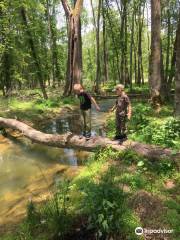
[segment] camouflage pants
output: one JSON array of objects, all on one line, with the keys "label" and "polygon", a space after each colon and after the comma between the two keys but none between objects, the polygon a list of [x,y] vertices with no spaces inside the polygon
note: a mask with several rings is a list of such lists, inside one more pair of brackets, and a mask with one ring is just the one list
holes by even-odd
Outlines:
[{"label": "camouflage pants", "polygon": [[124,136],[126,135],[127,127],[127,116],[120,116],[119,113],[116,113],[116,136]]},{"label": "camouflage pants", "polygon": [[91,133],[91,109],[87,109],[89,110],[81,110],[81,119],[83,123],[83,134],[86,135],[88,134],[89,136]]}]

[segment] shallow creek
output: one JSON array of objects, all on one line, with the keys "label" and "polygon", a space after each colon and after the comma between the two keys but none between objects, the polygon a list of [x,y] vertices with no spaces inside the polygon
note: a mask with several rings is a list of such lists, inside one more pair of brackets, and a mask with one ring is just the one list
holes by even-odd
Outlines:
[{"label": "shallow creek", "polygon": [[[36,202],[41,202],[46,199],[52,194],[54,182],[63,174],[70,176],[73,176],[78,170],[82,168],[84,163],[88,157],[90,153],[71,149],[61,149],[44,146],[37,144],[32,144],[31,141],[21,137],[13,138],[6,138],[0,135],[0,226],[14,221],[16,222],[24,216],[28,200],[31,199]],[[48,133],[63,133],[69,131],[76,133],[80,133],[80,119],[78,113],[74,113],[61,116],[45,124],[38,127],[41,130]],[[99,134],[99,128],[106,122],[107,111],[113,104],[114,100],[104,100],[99,103],[101,108],[101,112],[96,112],[93,108],[92,113],[92,134],[95,135]],[[2,108],[6,109],[6,105],[2,105],[0,110],[2,111]]]}]

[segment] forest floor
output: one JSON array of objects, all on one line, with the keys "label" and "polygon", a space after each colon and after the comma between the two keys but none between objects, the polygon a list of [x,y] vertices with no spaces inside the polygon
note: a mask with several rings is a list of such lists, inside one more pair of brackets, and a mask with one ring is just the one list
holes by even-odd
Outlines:
[{"label": "forest floor", "polygon": [[8,118],[14,118],[22,121],[33,126],[35,126],[44,123],[44,124],[50,120],[56,118],[57,116],[65,114],[71,112],[75,108],[77,108],[78,104],[78,99],[71,97],[61,97],[62,93],[61,93],[60,89],[56,89],[48,88],[47,92],[49,97],[49,100],[44,100],[41,95],[39,89],[32,90],[20,91],[17,95],[17,93],[7,98],[0,96],[0,116]]},{"label": "forest floor", "polygon": [[[111,239],[124,240],[128,239],[167,240],[178,240],[180,231],[179,223],[180,219],[180,174],[170,159],[165,159],[158,162],[154,160],[150,161],[138,155],[130,150],[123,152],[115,152],[110,147],[102,151],[99,150],[90,157],[82,170],[72,178],[67,178],[66,174],[61,177],[58,185],[56,194],[47,202],[37,206],[33,202],[28,205],[27,212],[27,217],[13,232],[0,237],[1,240],[31,239],[42,240],[48,239],[81,240],[106,239],[107,235]],[[172,117],[173,111],[171,104],[164,106],[159,113],[155,113],[154,110],[146,103],[133,103],[133,116],[129,126],[129,138],[143,142],[156,144],[166,147],[171,147],[176,152],[180,145],[179,134],[179,122]],[[16,96],[11,98],[6,109],[0,112],[0,115],[4,117],[16,118],[32,125],[37,125],[43,121],[54,117],[62,111],[70,111],[77,106],[78,102],[72,98],[61,98],[58,92],[48,100],[40,100],[39,95],[32,92],[29,97]],[[160,229],[173,230],[173,232],[165,234],[160,233],[146,234],[138,237],[135,233],[135,227],[141,227],[144,229]],[[112,138],[115,132],[114,115],[110,113],[106,126],[107,135]]]}]

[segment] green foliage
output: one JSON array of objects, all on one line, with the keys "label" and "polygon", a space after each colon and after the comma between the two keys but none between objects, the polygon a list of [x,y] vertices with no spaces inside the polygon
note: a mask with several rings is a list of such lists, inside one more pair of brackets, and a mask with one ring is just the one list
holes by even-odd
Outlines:
[{"label": "green foliage", "polygon": [[121,183],[124,184],[128,184],[126,185],[130,186],[131,190],[135,191],[140,189],[144,189],[146,186],[148,182],[147,180],[143,178],[140,172],[136,172],[136,173],[132,175],[133,174],[125,173],[121,178]]},{"label": "green foliage", "polygon": [[[175,149],[179,149],[180,145],[180,120],[172,117],[166,117],[167,113],[169,116],[170,112],[169,108],[164,107],[158,116],[148,104],[144,103],[137,104],[133,103],[133,107],[132,118],[128,123],[128,127],[129,137],[134,140],[146,142],[146,143],[155,144],[168,147],[171,147]],[[110,116],[106,123],[107,135],[109,137],[113,137],[115,134],[115,123],[114,116]]]},{"label": "green foliage", "polygon": [[[144,141],[147,143],[157,144],[159,145],[176,148],[179,148],[180,144],[180,120],[177,119],[173,117],[169,117],[164,120],[158,119],[157,117],[159,116],[153,118],[149,117],[154,114],[150,106],[149,106],[145,104],[137,104],[133,109],[133,115],[131,121],[129,125],[129,130],[131,134],[132,132],[132,138],[135,139],[139,140]],[[161,113],[159,117],[164,116],[165,113],[166,115],[167,109],[163,108]],[[168,114],[170,114],[169,112],[168,110]]]},{"label": "green foliage", "polygon": [[40,221],[40,217],[37,211],[33,202],[31,201],[30,201],[27,206],[27,223],[29,224],[29,228],[30,228],[32,232],[34,228],[34,227],[38,225]]},{"label": "green foliage", "polygon": [[129,165],[134,164],[132,163],[136,163],[136,165],[139,161],[143,161],[144,159],[144,158],[136,153],[134,153],[136,152],[130,149],[127,150],[123,151],[119,154],[119,157],[122,161],[123,159],[123,162]]},{"label": "green foliage", "polygon": [[57,97],[53,97],[55,98],[50,98],[46,100],[44,99],[39,99],[35,101],[35,108],[40,109],[53,108],[60,107],[66,105],[72,105],[76,103],[77,102],[74,97],[67,97],[63,98]]},{"label": "green foliage", "polygon": [[[67,233],[74,231],[74,223],[76,223],[78,216],[83,216],[84,221],[83,228],[85,232],[90,230],[95,233],[96,239],[111,238],[116,238],[120,237],[126,239],[133,240],[140,239],[134,234],[134,229],[142,224],[134,213],[132,207],[128,205],[130,197],[140,189],[148,189],[151,183],[151,190],[157,191],[154,184],[156,178],[159,182],[162,177],[169,177],[174,170],[174,165],[170,160],[150,161],[138,155],[133,151],[129,150],[121,152],[116,152],[110,148],[103,150],[98,149],[91,157],[82,172],[70,182],[61,178],[57,182],[57,190],[49,201],[45,203],[39,208],[35,207],[33,203],[29,202],[27,209],[27,218],[18,231],[17,238],[9,238],[9,240],[24,239],[31,240],[36,237],[37,240],[55,238],[64,239]],[[178,222],[179,206],[175,200],[170,200],[165,203],[168,209],[165,215],[165,222],[175,230],[174,236],[176,237],[176,233],[179,228]],[[130,192],[124,192],[123,186],[127,185],[131,188]],[[127,169],[134,165],[136,170],[132,172]],[[149,184],[149,176],[152,176]],[[41,233],[46,233],[43,237]],[[116,164],[110,165],[111,162]],[[161,189],[162,186],[157,185]]]},{"label": "green foliage", "polygon": [[[19,239],[15,236],[10,234],[6,234],[8,235],[3,236],[2,235],[0,239],[3,240],[17,240]],[[28,240],[28,239],[27,238],[27,240]]]},{"label": "green foliage", "polygon": [[58,98],[54,99],[46,99],[48,100],[40,99],[36,100],[35,105],[36,103],[35,107],[39,109],[52,108],[61,106],[60,105],[60,103]]},{"label": "green foliage", "polygon": [[57,192],[56,192],[51,200],[41,208],[41,215],[42,219],[41,221],[44,226],[46,226],[47,230],[57,237],[58,236],[61,238],[63,238],[70,228],[72,223],[72,217],[68,211],[69,205],[69,193],[70,185],[69,181],[65,180],[59,182],[57,186]]},{"label": "green foliage", "polygon": [[20,228],[17,234],[17,239],[22,239],[33,240],[35,236],[35,231],[33,231],[32,227],[34,226],[28,221],[24,221],[20,226]]},{"label": "green foliage", "polygon": [[152,110],[150,106],[145,104],[146,103],[139,103],[134,106],[133,105],[133,109],[131,121],[129,125],[130,132],[135,132],[144,128],[149,124],[149,120],[147,116],[149,116],[152,112]]},{"label": "green foliage", "polygon": [[[1,27],[0,31],[1,35],[0,52],[1,59],[0,68],[1,77],[0,82],[0,89],[2,89],[6,92],[11,88],[21,89],[26,87],[31,88],[38,87],[37,66],[34,62],[34,57],[29,42],[29,37],[27,30],[29,31],[34,45],[35,51],[39,64],[41,73],[45,82],[51,78],[52,71],[54,71],[55,84],[59,83],[64,77],[66,61],[66,46],[64,25],[62,29],[57,29],[56,11],[57,5],[57,1],[53,1],[53,3],[49,4],[49,19],[47,15],[47,3],[44,1],[11,1],[7,0],[2,2],[0,6],[1,17],[0,22]],[[28,25],[26,29],[20,10],[23,7],[25,9]],[[54,60],[52,62],[52,55]],[[51,30],[50,32],[49,26]]]},{"label": "green foliage", "polygon": [[60,111],[61,108],[66,107],[70,109],[75,105],[79,103],[78,99],[77,99],[73,97],[65,97],[67,98],[60,97],[56,94],[48,95],[50,96],[48,100],[45,100],[39,97],[39,92],[35,90],[34,91],[30,91],[26,90],[27,91],[22,91],[18,97],[9,97],[9,99],[4,99],[2,96],[0,99],[0,115],[4,117],[11,118],[15,118],[20,119],[27,120],[34,123],[34,122],[45,119],[54,117],[55,114]]},{"label": "green foliage", "polygon": [[107,135],[109,138],[113,138],[115,136],[116,130],[115,131],[116,128],[114,116],[112,116],[108,118],[106,122],[106,127]]},{"label": "green foliage", "polygon": [[99,179],[98,183],[93,182],[87,186],[89,187],[83,190],[85,196],[82,202],[82,207],[84,207],[85,214],[88,215],[88,229],[93,229],[96,233],[97,239],[105,238],[109,238],[115,236],[128,236],[132,239],[136,239],[134,235],[134,229],[137,223],[137,219],[135,218],[127,205],[127,197],[125,193],[115,184],[114,179],[117,172],[111,167],[107,173],[103,174],[101,178]]},{"label": "green foliage", "polygon": [[141,86],[139,86],[135,84],[133,85],[133,89],[132,90],[128,89],[125,91],[132,93],[147,94],[149,93],[149,87],[148,83],[146,83]]},{"label": "green foliage", "polygon": [[[149,117],[154,114],[150,106],[149,106],[145,104],[137,104],[133,109],[133,115],[131,121],[129,125],[129,130],[132,135],[133,139],[137,139],[143,141],[147,143],[151,143],[160,145],[170,147],[178,148],[180,145],[180,120],[177,119],[173,117],[169,117],[164,120],[159,119],[154,117],[154,118]],[[163,116],[165,112],[166,114],[167,109],[162,109],[162,112],[161,112],[159,117]],[[170,114],[169,111],[168,114]]]},{"label": "green foliage", "polygon": [[180,204],[179,204],[174,200],[167,200],[165,203],[166,206],[170,209],[175,209],[179,215],[180,213]]},{"label": "green foliage", "polygon": [[[12,239],[12,240],[19,239],[23,239],[32,240],[36,237],[37,231],[41,224],[40,219],[40,214],[36,208],[33,202],[30,200],[27,206],[27,218],[23,221],[25,222],[21,223],[19,229],[18,228],[16,235],[15,233]],[[36,239],[40,239],[38,236]]]},{"label": "green foliage", "polygon": [[89,163],[95,162],[99,161],[98,162],[104,163],[110,159],[110,158],[113,159],[117,158],[118,154],[118,152],[114,151],[109,145],[104,151],[104,149],[102,150],[101,148],[97,148],[97,150],[96,150],[94,155],[92,155],[92,157],[88,160],[87,165],[89,165]]},{"label": "green foliage", "polygon": [[180,204],[179,204],[173,200],[169,200],[165,202],[165,204],[168,209],[167,213],[162,216],[164,217],[166,222],[170,225],[171,229],[173,229],[173,237],[174,237],[173,239],[177,240],[179,239],[180,225],[179,226],[180,218]]},{"label": "green foliage", "polygon": [[113,81],[110,81],[106,82],[103,86],[102,84],[101,89],[108,92],[112,92],[114,90],[115,86],[115,82]]},{"label": "green foliage", "polygon": [[178,120],[172,117],[171,117],[162,123],[157,124],[156,122],[152,122],[146,127],[142,129],[140,134],[143,136],[143,140],[144,140],[148,143],[152,143],[161,145],[163,146],[174,147],[178,148],[179,145],[180,147],[180,120]]},{"label": "green foliage", "polygon": [[77,103],[79,103],[78,99],[74,97],[68,96],[70,97],[66,97],[62,98],[62,103],[66,105],[69,104],[69,105]]},{"label": "green foliage", "polygon": [[151,159],[153,160],[150,160],[145,158],[139,155],[132,150],[128,149],[130,150],[122,151],[124,152],[120,153],[120,160],[121,158],[124,164],[130,165],[134,164],[137,168],[137,172],[141,173],[144,172],[153,172],[154,174],[161,175],[172,175],[176,167],[175,163],[170,159],[162,159],[159,161]]},{"label": "green foliage", "polygon": [[[48,232],[48,234],[61,239],[63,239],[64,235],[68,232],[71,226],[72,222],[72,217],[68,211],[69,205],[69,188],[70,184],[69,181],[64,180],[64,181],[59,182],[57,186],[57,191],[53,196],[48,202],[43,204],[40,208],[36,209],[34,204],[30,201],[27,207],[27,216],[26,220],[22,223],[18,232],[18,236],[21,237],[26,237],[22,239],[33,240],[37,235],[38,234],[42,232]],[[47,239],[44,236],[43,239]],[[36,238],[37,239],[41,239],[41,236],[40,238]]]}]

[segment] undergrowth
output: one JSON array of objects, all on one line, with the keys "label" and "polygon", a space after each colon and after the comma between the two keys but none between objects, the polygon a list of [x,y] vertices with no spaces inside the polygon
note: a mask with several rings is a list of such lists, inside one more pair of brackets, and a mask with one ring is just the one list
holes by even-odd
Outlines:
[{"label": "undergrowth", "polygon": [[[27,217],[17,232],[17,238],[9,238],[12,239],[27,239],[25,240],[38,239],[72,239],[77,240],[80,233],[82,239],[111,239],[116,240],[125,239],[130,240],[142,239],[134,234],[134,229],[143,224],[135,213],[129,201],[133,195],[142,190],[152,193],[154,197],[160,198],[164,195],[166,200],[164,204],[168,207],[167,213],[162,213],[163,221],[167,223],[175,231],[174,235],[175,237],[179,227],[176,220],[171,220],[170,215],[178,217],[179,207],[178,203],[172,199],[172,192],[169,193],[164,187],[164,182],[173,177],[175,181],[179,181],[179,175],[177,174],[176,167],[168,158],[161,161],[154,162],[140,156],[130,149],[122,152],[117,152],[108,147],[106,150],[97,150],[88,160],[84,169],[74,179],[68,180],[65,176],[60,178],[57,184],[56,191],[50,200],[38,207],[33,202],[29,202],[27,209]],[[126,191],[123,189],[126,185]],[[85,238],[90,235],[90,238]],[[75,230],[78,228],[78,232]]]},{"label": "undergrowth", "polygon": [[[15,240],[20,239],[24,240],[39,239],[63,239],[78,239],[79,234],[85,238],[90,235],[92,240],[96,239],[99,240],[108,239],[119,240],[123,239],[130,240],[143,239],[135,235],[134,230],[137,226],[143,226],[143,223],[135,212],[129,200],[132,196],[142,190],[150,193],[152,197],[160,199],[167,209],[160,217],[161,221],[174,230],[174,239],[178,239],[179,224],[179,200],[176,196],[177,189],[180,185],[180,177],[175,164],[172,160],[167,158],[157,161],[140,156],[130,149],[122,152],[117,152],[109,148],[102,150],[98,149],[88,160],[85,167],[78,176],[71,180],[61,177],[57,183],[55,192],[50,200],[38,207],[31,200],[28,204],[27,209],[27,217],[13,236],[7,236],[0,238],[3,240]],[[129,124],[129,137],[132,139],[174,148],[174,152],[180,145],[180,121],[172,117],[169,117],[171,109],[166,106],[158,115],[145,103],[134,105],[132,118]],[[115,133],[115,126],[114,117],[112,114],[107,123],[108,136],[112,137]],[[41,109],[45,107],[59,106],[58,100],[54,102],[50,100],[36,100]],[[170,180],[174,182],[175,187],[171,189],[165,189],[165,183]],[[62,104],[69,104],[72,100],[68,98]],[[162,223],[157,222],[157,225]]]},{"label": "undergrowth", "polygon": [[[164,107],[159,114],[155,113],[151,107],[147,104],[143,103],[144,104],[133,104],[133,112],[131,120],[128,123],[128,134],[130,139],[142,142],[159,145],[176,149],[180,149],[180,120],[173,117],[169,117],[172,113],[170,107]],[[111,115],[108,120],[106,125],[107,129],[107,135],[112,138],[115,134],[115,122],[114,115]]]}]

